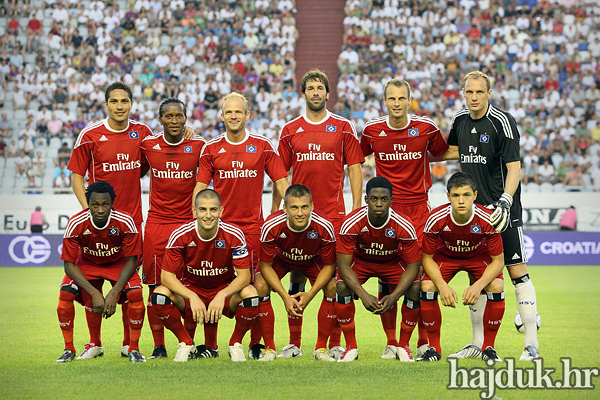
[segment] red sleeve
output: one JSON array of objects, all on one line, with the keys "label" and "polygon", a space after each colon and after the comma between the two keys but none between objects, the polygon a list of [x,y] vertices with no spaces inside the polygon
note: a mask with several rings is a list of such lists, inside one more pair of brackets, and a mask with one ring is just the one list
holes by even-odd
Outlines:
[{"label": "red sleeve", "polygon": [[91,155],[93,147],[93,142],[87,138],[83,136],[82,140],[82,144],[74,148],[67,167],[69,170],[82,176],[85,176],[90,164],[91,160]]},{"label": "red sleeve", "polygon": [[167,249],[166,247],[163,260],[162,269],[168,272],[174,273],[179,277],[183,271],[184,262],[183,255],[183,247],[172,247]]},{"label": "red sleeve", "polygon": [[354,252],[355,247],[356,235],[346,234],[341,234],[340,232],[340,240],[337,241],[337,251],[344,254],[353,254]]},{"label": "red sleeve", "polygon": [[423,234],[422,243],[422,252],[429,255],[433,255],[435,252],[437,248],[437,243],[438,235],[435,233],[430,232],[426,232]]},{"label": "red sleeve", "polygon": [[65,261],[74,263],[77,259],[79,252],[79,242],[77,237],[63,237],[63,244],[61,256],[61,259]]},{"label": "red sleeve", "polygon": [[336,245],[336,241],[326,240],[322,240],[323,244],[319,253],[323,261],[324,265],[328,265],[335,264],[337,258]]},{"label": "red sleeve", "polygon": [[488,245],[489,251],[491,256],[497,256],[503,253],[503,244],[501,234],[497,232],[493,232],[487,236],[488,241]]},{"label": "red sleeve", "polygon": [[[344,155],[345,161],[348,166],[355,164],[364,162],[364,157],[357,138],[351,133],[355,129],[349,124],[347,124],[351,126],[343,128],[346,135],[343,142],[344,150]],[[350,130],[350,133],[345,131]]]},{"label": "red sleeve", "polygon": [[366,135],[364,130],[360,140],[360,144],[362,152],[365,157],[373,153],[373,151],[370,144],[370,136]]},{"label": "red sleeve", "polygon": [[232,246],[232,251],[233,265],[235,269],[249,269],[251,266],[251,257],[249,256],[247,246],[245,242],[240,240],[235,236],[233,239],[234,242]]},{"label": "red sleeve", "polygon": [[208,185],[213,178],[214,172],[214,166],[212,162],[212,155],[209,151],[208,146],[205,145],[202,151],[200,156],[197,177],[197,182],[201,182]]},{"label": "red sleeve", "polygon": [[288,171],[291,169],[292,161],[292,151],[290,143],[290,136],[287,130],[287,126],[282,129],[278,146],[278,152],[281,158],[282,164],[286,171]]},{"label": "red sleeve", "polygon": [[275,251],[276,247],[275,239],[272,234],[272,231],[270,231],[264,241],[261,240],[260,247],[260,260],[268,263],[272,263],[275,255]]},{"label": "red sleeve", "polygon": [[132,232],[128,229],[124,234],[122,246],[125,258],[126,257],[138,256],[142,254],[142,248],[141,233],[137,232]]},{"label": "red sleeve", "polygon": [[269,143],[270,149],[267,149],[266,156],[265,170],[273,182],[283,178],[287,178],[287,170],[285,169],[281,158],[275,150],[271,143]]},{"label": "red sleeve", "polygon": [[428,149],[430,153],[434,156],[440,156],[448,150],[449,146],[443,138],[438,128],[434,133],[430,134],[428,145]]}]

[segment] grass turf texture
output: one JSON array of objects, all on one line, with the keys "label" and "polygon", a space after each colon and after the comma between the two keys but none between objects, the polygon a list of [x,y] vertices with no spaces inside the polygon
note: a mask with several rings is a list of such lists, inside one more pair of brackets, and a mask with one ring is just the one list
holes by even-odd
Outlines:
[{"label": "grass turf texture", "polygon": [[[316,315],[321,299],[319,294],[305,312],[302,358],[261,362],[232,363],[227,354],[228,339],[233,329],[233,321],[223,318],[219,328],[220,358],[210,360],[192,360],[187,363],[173,363],[177,341],[168,330],[165,334],[169,358],[134,365],[120,355],[122,328],[120,310],[112,318],[103,321],[104,357],[59,365],[54,362],[63,352],[63,343],[56,315],[58,290],[64,270],[58,268],[0,268],[0,286],[3,302],[0,318],[0,399],[38,399],[163,398],[312,399],[329,399],[347,397],[354,399],[415,398],[479,399],[479,390],[448,390],[449,368],[445,356],[460,349],[471,340],[471,332],[468,308],[459,304],[456,310],[442,307],[443,318],[442,341],[444,355],[442,361],[433,363],[404,363],[379,358],[386,344],[379,317],[370,315],[357,300],[356,324],[360,358],[349,364],[315,362],[311,358],[316,336]],[[545,368],[557,368],[554,379],[561,379],[561,357],[571,357],[574,367],[599,367],[598,347],[600,324],[598,317],[600,267],[571,267],[529,267],[537,291],[538,309],[543,321],[539,336]],[[523,349],[524,336],[515,330],[513,319],[517,311],[513,286],[506,280],[506,314],[496,341],[496,348],[501,358],[515,357],[517,367],[530,367],[531,363],[517,361]],[[499,390],[495,394],[502,399],[573,398],[600,398],[600,390],[530,390]],[[272,295],[276,318],[275,339],[279,351],[287,344],[288,330],[283,304],[277,294]],[[83,308],[76,304],[75,333],[73,338],[79,355],[89,339]],[[151,332],[145,322],[140,343],[142,353],[149,357],[153,348]],[[467,283],[466,274],[460,273],[451,284],[460,298]],[[459,367],[481,367],[485,365],[482,360],[459,360]],[[370,293],[376,293],[376,278],[365,284]],[[203,333],[199,327],[196,337],[196,343],[202,343]],[[410,343],[414,353],[416,330]],[[600,381],[597,376],[592,382],[596,386]],[[243,344],[247,349],[249,333]]]}]

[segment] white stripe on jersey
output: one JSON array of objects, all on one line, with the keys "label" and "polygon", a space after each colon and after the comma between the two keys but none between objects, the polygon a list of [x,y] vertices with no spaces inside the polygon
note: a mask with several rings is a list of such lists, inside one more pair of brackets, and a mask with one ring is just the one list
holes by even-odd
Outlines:
[{"label": "white stripe on jersey", "polygon": [[177,239],[184,234],[190,231],[195,229],[195,225],[197,221],[198,220],[193,220],[177,228],[172,232],[170,236],[167,244],[165,248],[172,248],[172,247]]},{"label": "white stripe on jersey", "polygon": [[[97,127],[103,124],[105,120],[101,120],[88,125],[84,128],[82,129],[77,138],[75,143],[74,148],[76,148],[82,144],[82,143],[83,138],[88,131]],[[88,142],[83,142],[83,143],[87,143]]]},{"label": "white stripe on jersey", "polygon": [[[429,124],[433,126],[436,129],[434,130],[439,130],[439,128],[434,121],[427,117],[423,116],[421,116],[411,115],[411,122],[412,120],[416,121]],[[427,134],[432,133],[434,132],[430,132]]]},{"label": "white stripe on jersey", "polygon": [[441,209],[434,213],[429,216],[424,227],[424,232],[431,232],[431,228],[440,220],[447,217],[449,215],[451,208],[451,204],[446,207]]},{"label": "white stripe on jersey", "polygon": [[358,212],[353,216],[345,221],[342,225],[340,230],[340,234],[347,234],[347,233],[352,226],[359,220],[363,218],[367,215],[367,208],[369,207],[364,207]]},{"label": "white stripe on jersey", "polygon": [[160,137],[164,135],[161,134],[153,134],[146,137],[142,140],[142,143],[148,140],[160,138]]},{"label": "white stripe on jersey", "polygon": [[410,223],[405,219],[390,208],[391,216],[390,214],[391,219],[395,221],[397,223],[407,231],[411,237],[409,237],[413,240],[417,239],[416,231],[413,225]]},{"label": "white stripe on jersey", "polygon": [[245,237],[242,230],[221,220],[219,220],[219,225],[224,231],[229,233],[235,236],[242,242],[245,247],[246,244]]},{"label": "white stripe on jersey", "polygon": [[311,219],[323,227],[328,231],[332,238],[332,241],[335,241],[335,231],[333,226],[331,222],[324,218],[313,212],[311,214]]},{"label": "white stripe on jersey", "polygon": [[[261,135],[256,134],[251,132],[250,131],[248,136],[250,139],[250,137],[264,141],[268,143],[270,148],[271,148],[278,156],[279,154],[275,148],[270,140],[270,139],[267,138]],[[265,151],[269,151],[271,150],[267,150]]]},{"label": "white stripe on jersey", "polygon": [[74,229],[83,222],[89,218],[90,218],[90,212],[88,211],[76,217],[69,220],[67,225],[65,229],[65,232],[63,236],[65,238],[69,238],[72,234]]},{"label": "white stripe on jersey", "polygon": [[384,122],[387,120],[387,116],[383,116],[375,118],[374,118],[368,121],[365,125],[363,129],[363,132],[365,128],[371,125],[377,124],[383,122]]},{"label": "white stripe on jersey", "polygon": [[330,113],[330,117],[331,117],[338,120],[346,122],[349,124],[352,130],[352,132],[351,132],[356,139],[358,139],[358,136],[355,128],[353,123],[349,120],[342,117],[336,114],[332,113]]},{"label": "white stripe on jersey", "polygon": [[283,221],[287,220],[287,215],[288,214],[284,213],[264,223],[261,229],[260,242],[265,241],[267,235],[270,230],[277,225]]},{"label": "white stripe on jersey", "polygon": [[508,118],[505,114],[495,108],[491,105],[490,106],[490,114],[498,120],[502,125],[505,136],[509,138],[514,139],[514,135]]},{"label": "white stripe on jersey", "polygon": [[475,214],[481,218],[483,219],[484,223],[486,223],[492,227],[493,229],[493,227],[489,220],[490,215],[488,214],[484,211],[475,206]]},{"label": "white stripe on jersey", "polygon": [[136,233],[138,232],[134,221],[132,217],[126,214],[119,211],[113,209],[111,212],[111,218],[115,218],[117,220],[126,224],[131,231],[131,232]]},{"label": "white stripe on jersey", "polygon": [[451,123],[451,127],[453,127],[455,122],[456,118],[465,114],[468,114],[469,112],[470,111],[466,108],[458,111],[454,116]]}]

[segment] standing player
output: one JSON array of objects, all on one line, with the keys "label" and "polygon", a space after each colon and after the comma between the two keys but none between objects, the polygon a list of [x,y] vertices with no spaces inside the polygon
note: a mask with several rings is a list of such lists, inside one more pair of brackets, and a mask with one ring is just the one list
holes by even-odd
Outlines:
[{"label": "standing player", "polygon": [[[306,113],[289,122],[282,128],[278,148],[287,171],[292,170],[292,184],[300,183],[306,185],[311,190],[315,203],[315,208],[325,213],[338,233],[346,213],[343,194],[344,172],[344,165],[348,165],[348,170],[352,195],[352,211],[361,206],[362,181],[362,164],[364,160],[355,128],[350,121],[328,111],[325,105],[331,92],[327,75],[318,69],[313,69],[305,74],[301,82],[301,93],[306,102]],[[302,354],[299,347],[293,344],[300,343],[302,327],[302,318],[290,316],[288,320],[290,327],[290,344],[284,348],[281,357],[294,357]],[[304,291],[304,283],[306,279],[292,272],[289,294],[293,294]],[[335,356],[339,357],[343,351],[340,345],[340,333],[339,328],[331,336],[329,346]],[[281,199],[280,195],[273,192],[273,211],[278,210]],[[321,308],[325,312],[334,300],[325,295]],[[333,279],[328,290],[331,294],[334,290]]]},{"label": "standing player", "polygon": [[[428,151],[434,156],[441,156],[448,150],[448,146],[444,140],[436,124],[430,118],[407,114],[411,99],[410,85],[405,80],[391,79],[384,87],[384,101],[389,115],[370,120],[365,126],[361,139],[361,146],[364,156],[374,154],[377,175],[387,178],[392,184],[394,201],[391,206],[396,212],[410,216],[420,242],[423,235],[423,228],[430,210],[428,199],[428,191],[432,184],[429,166]],[[397,347],[403,348],[410,354],[409,341],[420,315],[420,304],[419,299],[420,283],[416,281],[405,297],[402,307],[402,317],[400,340],[396,342],[396,307],[380,316],[388,339],[388,344],[381,358],[396,358]],[[427,336],[424,328],[419,330],[419,337],[416,355],[421,356],[427,349]],[[380,281],[379,299],[390,293],[388,285]]]},{"label": "standing player", "polygon": [[192,209],[181,206],[188,203],[195,186],[200,153],[205,141],[199,135],[187,140],[183,138],[187,111],[184,103],[174,97],[163,101],[159,107],[159,121],[163,128],[163,134],[148,136],[141,142],[141,157],[150,165],[150,206],[145,227],[145,238],[143,246],[144,261],[142,279],[149,287],[149,294],[147,311],[148,319],[153,336],[155,348],[150,358],[161,358],[167,356],[164,339],[164,328],[151,303],[150,298],[155,288],[160,285],[161,267],[165,248],[171,233],[183,223],[193,219]]},{"label": "standing player", "polygon": [[[279,156],[269,139],[246,130],[245,125],[250,116],[247,99],[243,95],[233,92],[223,97],[221,117],[227,131],[207,143],[202,150],[194,195],[207,187],[212,180],[215,191],[223,194],[223,219],[243,228],[253,269],[258,270],[258,258],[260,230],[264,221],[262,213],[262,194],[265,171],[274,183],[273,190],[283,194],[289,185],[286,172]],[[268,293],[260,299],[258,324],[267,323],[265,318],[273,319],[273,311]],[[212,325],[205,325],[206,342],[216,343],[217,326],[214,325],[212,334],[206,330]],[[258,358],[257,353],[251,358]]]},{"label": "standing player", "polygon": [[[336,249],[334,228],[325,215],[315,209],[310,191],[305,185],[295,184],[289,187],[285,193],[283,211],[277,211],[267,218],[263,226],[261,234],[260,271],[267,284],[282,297],[288,314],[299,318],[303,311],[318,292],[328,284],[335,272]],[[335,320],[335,311],[333,304],[329,304],[329,313],[319,313],[317,342],[313,354],[313,359],[321,361],[336,361],[325,348]],[[286,292],[280,281],[287,273],[294,270],[309,278],[312,290],[291,295]],[[261,354],[261,359],[267,361],[275,360],[276,355],[273,334],[273,326],[269,326],[269,330],[262,330],[266,348],[272,349]],[[329,293],[327,297],[333,297],[336,293]]]},{"label": "standing player", "polygon": [[[217,325],[222,315],[236,319],[236,325],[229,343],[229,354],[233,362],[246,361],[241,341],[258,315],[258,297],[256,289],[250,285],[251,278],[250,261],[243,233],[238,227],[219,220],[224,211],[219,193],[210,189],[204,189],[195,196],[194,215],[196,219],[174,230],[166,247],[161,275],[162,286],[156,288],[151,298],[158,316],[177,337],[180,343],[174,361],[186,363],[190,355],[195,349],[191,337],[181,321],[180,313],[191,316],[194,322]],[[219,355],[215,336],[215,343],[206,342]]]},{"label": "standing player", "polygon": [[[141,238],[133,219],[126,213],[115,210],[113,206],[116,195],[111,185],[103,181],[97,181],[89,186],[85,194],[86,201],[90,206],[71,217],[65,231],[61,257],[64,261],[65,274],[79,287],[87,310],[93,310],[86,314],[90,333],[90,342],[78,359],[88,359],[103,355],[104,351],[101,343],[100,332],[102,315],[107,319],[115,313],[117,301],[125,297],[130,303],[130,337],[128,357],[134,363],[147,361],[139,350],[138,343],[144,318],[144,308],[141,282],[136,270],[137,266],[137,258],[141,253]],[[67,362],[72,360],[76,354],[73,344],[73,317],[69,321],[62,319],[59,312],[59,319],[67,347],[57,362]],[[100,291],[105,279],[111,282],[112,288],[105,298]]]},{"label": "standing player", "polygon": [[[527,272],[523,235],[520,178],[520,157],[519,134],[515,120],[510,114],[489,104],[489,99],[492,93],[489,76],[479,71],[472,71],[463,78],[463,93],[468,109],[462,110],[455,115],[448,139],[449,149],[444,158],[449,159],[459,159],[462,171],[472,174],[479,193],[476,203],[495,208],[489,219],[495,229],[501,232],[504,249],[504,261],[515,288],[517,306],[525,327],[525,348],[519,360],[530,361],[539,357],[536,320],[537,314],[537,307],[535,290]],[[478,333],[482,331],[480,321],[474,331],[473,345],[477,345],[483,340]],[[485,296],[481,296],[480,301],[474,308],[482,314],[484,308]],[[471,320],[481,321],[481,315]],[[461,358],[470,355],[458,353]]]},{"label": "standing player", "polygon": [[490,211],[479,205],[474,204],[477,194],[475,183],[469,173],[457,172],[447,182],[447,196],[450,203],[438,207],[432,211],[426,223],[422,245],[422,263],[425,273],[421,286],[421,303],[423,320],[428,332],[430,347],[417,361],[437,361],[441,359],[440,335],[442,318],[438,301],[438,291],[442,305],[455,308],[458,301],[457,295],[447,284],[459,271],[467,271],[476,281],[464,291],[462,299],[464,305],[474,305],[479,299],[481,291],[485,289],[488,300],[484,312],[484,332],[483,353],[479,347],[472,346],[468,348],[475,354],[481,354],[484,360],[501,361],[494,348],[494,342],[504,314],[505,307],[502,271],[504,260],[501,236],[489,222]]},{"label": "standing player", "polygon": [[[341,279],[337,283],[337,294],[336,309],[337,317],[345,336],[347,348],[337,362],[351,362],[358,358],[357,344],[355,335],[354,316],[355,312],[354,295],[358,296],[367,310],[375,314],[382,314],[388,312],[398,300],[411,287],[419,271],[420,251],[417,236],[410,219],[390,209],[393,199],[393,188],[389,180],[383,177],[374,177],[367,183],[365,200],[368,205],[349,213],[342,226],[338,243],[338,274]],[[371,277],[377,277],[388,283],[392,292],[380,299],[367,293],[362,286]],[[397,357],[402,361],[414,361],[404,349],[398,348]]]}]

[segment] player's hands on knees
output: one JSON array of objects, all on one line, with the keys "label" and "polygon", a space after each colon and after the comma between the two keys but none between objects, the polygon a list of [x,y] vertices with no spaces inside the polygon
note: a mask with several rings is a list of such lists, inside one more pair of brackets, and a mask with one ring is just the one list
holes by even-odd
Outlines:
[{"label": "player's hands on knees", "polygon": [[296,317],[302,317],[302,312],[304,308],[302,307],[296,297],[297,293],[293,296],[285,296],[283,299],[286,310],[287,311],[289,315]]},{"label": "player's hands on knees", "polygon": [[206,312],[207,314],[206,306],[198,296],[190,297],[190,305],[192,316],[194,321],[201,324],[204,323]]},{"label": "player's hands on knees", "polygon": [[92,294],[91,294],[93,306],[93,310],[95,314],[102,314],[104,313],[105,305],[105,300],[101,293],[98,291]]},{"label": "player's hands on knees", "polygon": [[210,303],[207,311],[205,317],[205,323],[216,323],[220,320],[224,306],[226,296],[220,292],[219,292],[213,299]]},{"label": "player's hands on knees", "polygon": [[439,288],[439,296],[441,301],[444,306],[449,307],[456,308],[456,304],[458,300],[456,293],[452,288],[447,285],[445,287],[441,288]]},{"label": "player's hands on knees", "polygon": [[112,316],[116,311],[117,299],[117,293],[114,292],[116,291],[111,290],[107,295],[104,302],[105,303],[103,313],[104,318],[108,318]]},{"label": "player's hands on knees", "polygon": [[379,315],[387,312],[397,303],[398,299],[399,298],[396,298],[391,295],[387,295],[380,299],[379,301],[381,305],[381,309],[375,312],[374,313]]},{"label": "player's hands on knees", "polygon": [[465,289],[462,299],[464,305],[474,305],[478,300],[480,296],[481,290],[481,289],[477,287],[474,286],[476,285],[472,285]]},{"label": "player's hands on knees", "polygon": [[381,310],[382,306],[380,302],[376,297],[369,294],[369,295],[362,297],[361,298],[363,305],[367,310],[373,313],[375,313]]},{"label": "player's hands on knees", "polygon": [[296,299],[301,311],[303,311],[314,297],[312,296],[307,292],[299,292],[291,296],[292,298]]}]

